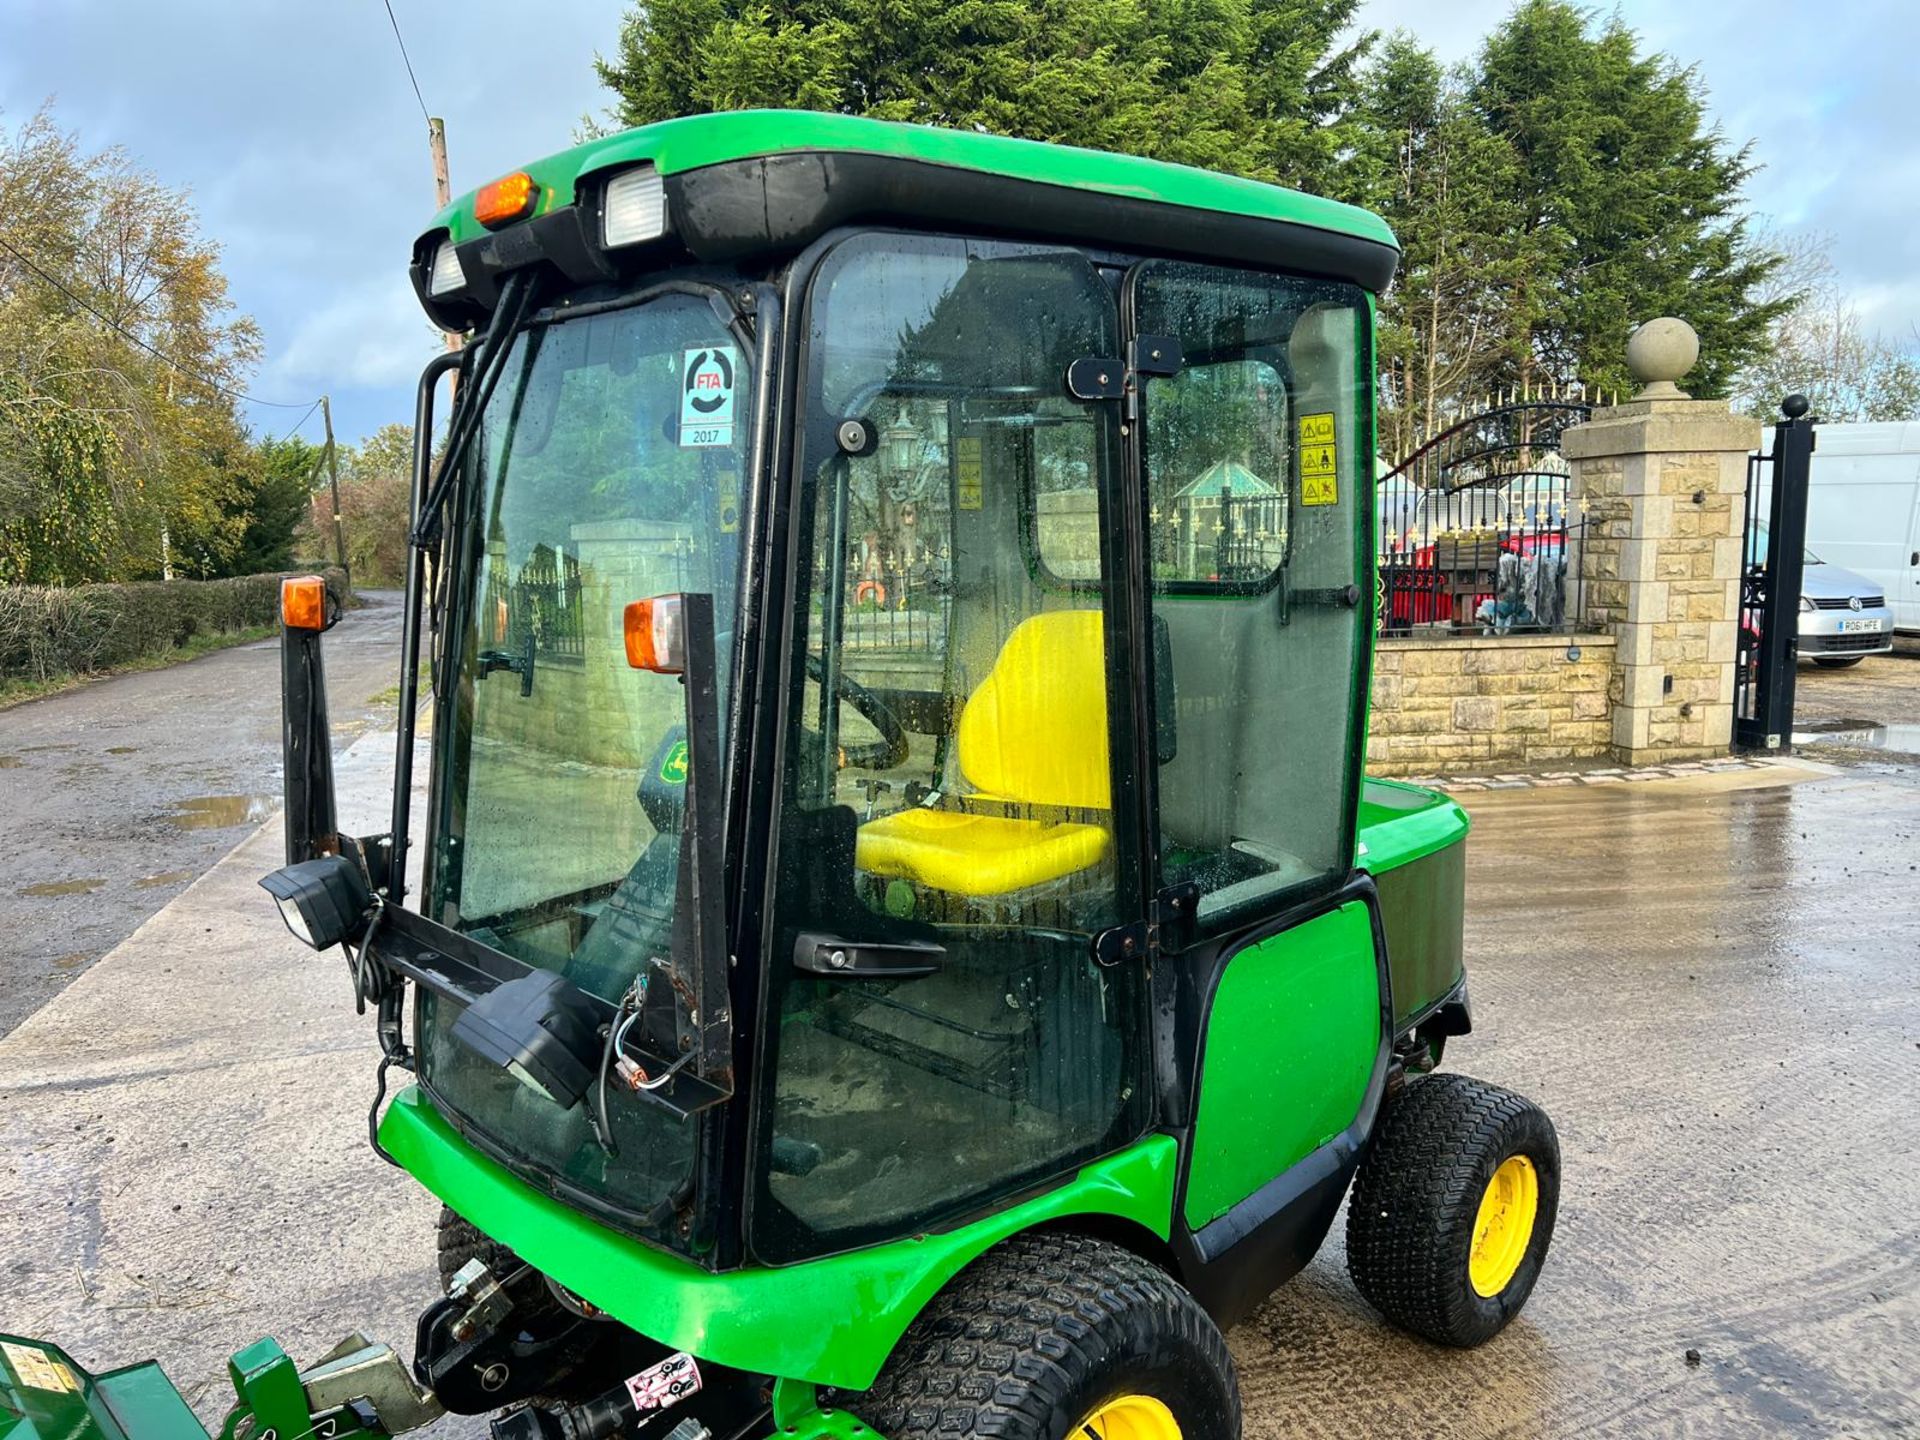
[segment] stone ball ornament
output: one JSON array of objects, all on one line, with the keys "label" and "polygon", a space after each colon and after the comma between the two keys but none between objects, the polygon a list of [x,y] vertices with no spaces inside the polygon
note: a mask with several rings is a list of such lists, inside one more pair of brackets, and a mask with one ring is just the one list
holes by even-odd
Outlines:
[{"label": "stone ball ornament", "polygon": [[1629,369],[1641,386],[1635,399],[1686,398],[1675,383],[1693,367],[1699,356],[1699,339],[1693,328],[1683,320],[1671,317],[1661,317],[1646,322],[1634,330],[1626,343],[1626,358]]}]

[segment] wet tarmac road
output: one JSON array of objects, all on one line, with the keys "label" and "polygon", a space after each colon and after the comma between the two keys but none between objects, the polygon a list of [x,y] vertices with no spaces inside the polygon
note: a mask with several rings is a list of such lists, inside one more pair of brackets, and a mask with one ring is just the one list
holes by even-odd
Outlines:
[{"label": "wet tarmac road", "polygon": [[[280,717],[278,640],[221,650],[181,665],[108,679],[0,712],[0,954],[0,1036],[51,998],[226,853],[280,802]],[[398,676],[399,595],[376,591],[328,636],[326,661],[336,748],[374,722],[389,723]],[[389,690],[381,708],[369,702]]]},{"label": "wet tarmac road", "polygon": [[1310,1268],[1232,1335],[1252,1437],[1847,1436],[1920,1434],[1920,952],[1920,771],[1881,764],[1767,789],[1720,789],[1730,778],[1472,795],[1467,956],[1478,1032],[1450,1045],[1445,1066],[1507,1085],[1539,1100],[1556,1120],[1563,1150],[1562,1208],[1551,1254],[1529,1308],[1500,1338],[1477,1352],[1441,1352],[1384,1328],[1348,1284],[1338,1231]]}]

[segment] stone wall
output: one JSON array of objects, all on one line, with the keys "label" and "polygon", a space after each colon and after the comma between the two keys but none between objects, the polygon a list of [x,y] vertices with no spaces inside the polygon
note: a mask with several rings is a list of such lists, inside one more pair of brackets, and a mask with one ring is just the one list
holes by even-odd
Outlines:
[{"label": "stone wall", "polygon": [[1608,688],[1614,669],[1616,643],[1610,635],[1467,637],[1439,640],[1383,639],[1375,656],[1367,772],[1383,776],[1459,773],[1608,755],[1611,729]]}]

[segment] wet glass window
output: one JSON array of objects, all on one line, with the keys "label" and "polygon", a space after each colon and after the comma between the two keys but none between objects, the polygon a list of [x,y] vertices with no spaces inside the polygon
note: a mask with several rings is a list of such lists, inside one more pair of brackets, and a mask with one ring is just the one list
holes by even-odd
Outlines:
[{"label": "wet glass window", "polygon": [[[613,1002],[672,941],[686,762],[684,688],[677,678],[632,669],[624,651],[624,611],[629,601],[686,590],[712,594],[718,631],[732,631],[740,560],[740,488],[752,423],[745,353],[712,304],[693,296],[667,295],[638,306],[536,327],[518,339],[485,415],[472,493],[460,527],[466,614],[457,613],[443,791],[427,913],[449,927]],[[565,1109],[449,1039],[452,1005],[428,999],[422,1007],[423,1072],[437,1095],[495,1141],[631,1213],[664,1203],[685,1178],[692,1156],[692,1128],[659,1109],[626,1102],[610,1110],[620,1155],[611,1158],[591,1136],[584,1105]]]},{"label": "wet glass window", "polygon": [[[814,284],[809,336],[821,415],[809,417],[803,454],[801,616],[779,851],[771,1137],[754,1242],[764,1258],[792,1258],[925,1224],[1134,1134],[1140,1105],[1137,972],[1095,966],[1088,940],[1121,914],[1110,736],[1117,675],[1105,638],[1111,582],[1103,539],[1116,471],[1113,411],[1067,397],[1063,377],[1073,359],[1117,351],[1114,291],[1079,251],[935,238],[869,235],[848,242],[826,259]],[[934,956],[925,972],[897,979],[824,978],[795,959],[822,938]],[[1051,559],[1076,585],[1053,585],[1033,565],[1035,524]],[[865,444],[846,446],[847,422],[864,427]]]},{"label": "wet glass window", "polygon": [[1200,887],[1200,918],[1207,927],[1343,877],[1351,861],[1348,810],[1357,764],[1353,725],[1371,597],[1361,550],[1370,491],[1370,423],[1364,386],[1368,319],[1364,297],[1351,287],[1212,267],[1150,261],[1132,279],[1142,332],[1175,337],[1186,361],[1179,375],[1147,379],[1143,399],[1155,637],[1162,879]]}]

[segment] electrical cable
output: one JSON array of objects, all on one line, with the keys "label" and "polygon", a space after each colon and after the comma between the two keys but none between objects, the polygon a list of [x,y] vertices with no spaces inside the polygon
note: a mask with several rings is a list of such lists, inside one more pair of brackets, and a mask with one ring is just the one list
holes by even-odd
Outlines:
[{"label": "electrical cable", "polygon": [[423,117],[431,124],[431,118],[426,106],[399,27],[390,0],[383,0],[405,67]]},{"label": "electrical cable", "polygon": [[28,270],[125,339],[177,371],[226,396],[245,403],[275,408],[300,409],[305,403],[309,411],[320,402],[281,402],[263,399],[231,388],[180,362],[125,328],[43,269],[6,239],[0,237],[0,249],[10,254]]},{"label": "electrical cable", "polygon": [[321,399],[316,398],[299,420],[280,436],[267,442],[268,446],[282,444],[291,439],[307,422],[322,403]]}]

